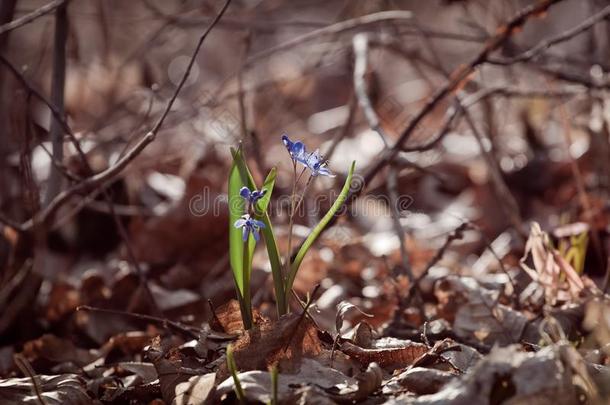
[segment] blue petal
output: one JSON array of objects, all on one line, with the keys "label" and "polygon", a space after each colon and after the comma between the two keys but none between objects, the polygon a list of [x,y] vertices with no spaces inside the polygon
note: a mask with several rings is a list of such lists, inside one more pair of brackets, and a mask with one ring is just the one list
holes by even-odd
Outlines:
[{"label": "blue petal", "polygon": [[247,200],[249,200],[251,195],[251,191],[246,187],[245,186],[241,188],[239,193],[241,197],[242,197]]},{"label": "blue petal", "polygon": [[293,144],[291,148],[291,153],[292,153],[297,156],[298,156],[302,155],[305,151],[305,147],[303,143],[299,141]]},{"label": "blue petal", "polygon": [[253,220],[255,228],[259,228],[264,229],[266,226],[264,222],[257,220]]},{"label": "blue petal", "polygon": [[241,218],[237,220],[236,220],[234,224],[235,229],[236,228],[240,228],[245,226],[247,221],[246,219]]},{"label": "blue petal", "polygon": [[331,177],[335,177],[336,175],[332,173],[329,169],[325,167],[321,167],[320,169],[319,167],[318,173],[325,176]]},{"label": "blue petal", "polygon": [[310,169],[315,170],[317,169],[317,165],[321,164],[320,163],[321,158],[317,150],[316,151],[307,156],[306,163],[306,164]]},{"label": "blue petal", "polygon": [[290,150],[293,144],[291,140],[289,139],[287,135],[283,134],[281,138],[282,140],[282,141],[286,147],[287,148]]},{"label": "blue petal", "polygon": [[252,231],[255,241],[258,242],[260,238],[259,232],[255,227]]},{"label": "blue petal", "polygon": [[244,226],[242,232],[242,238],[244,242],[246,242],[248,238],[250,230],[251,229],[247,226]]}]

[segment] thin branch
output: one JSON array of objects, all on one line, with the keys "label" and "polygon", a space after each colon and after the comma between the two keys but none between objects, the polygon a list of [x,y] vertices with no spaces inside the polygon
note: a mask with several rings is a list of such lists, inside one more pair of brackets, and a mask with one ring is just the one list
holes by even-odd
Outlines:
[{"label": "thin branch", "polygon": [[32,383],[32,389],[40,405],[47,405],[47,404],[42,395],[43,391],[42,386],[37,375],[29,362],[23,354],[17,353],[12,357],[15,363],[25,376],[29,377]]},{"label": "thin branch", "polygon": [[571,39],[585,32],[590,29],[596,24],[610,17],[610,6],[607,6],[599,12],[585,20],[581,23],[558,35],[540,42],[535,46],[524,52],[514,57],[508,58],[489,58],[487,62],[498,65],[510,65],[521,62],[525,62],[530,60],[541,54],[546,50],[553,46]]},{"label": "thin branch", "polygon": [[417,290],[421,281],[427,276],[429,272],[443,257],[447,250],[454,241],[462,239],[465,231],[466,231],[472,227],[470,223],[464,222],[448,235],[445,241],[441,247],[430,260],[422,273],[418,276],[410,287],[407,296],[407,304],[413,298],[415,290]]},{"label": "thin branch", "polygon": [[0,35],[18,28],[32,22],[40,17],[52,12],[62,6],[68,1],[66,0],[55,0],[23,16],[8,23],[4,24],[0,26]]},{"label": "thin branch", "polygon": [[181,323],[160,317],[124,311],[100,308],[92,307],[87,305],[83,305],[76,308],[77,311],[82,311],[93,312],[132,318],[157,324],[166,328],[172,329],[191,339],[199,339],[199,333],[192,329],[195,329]]}]

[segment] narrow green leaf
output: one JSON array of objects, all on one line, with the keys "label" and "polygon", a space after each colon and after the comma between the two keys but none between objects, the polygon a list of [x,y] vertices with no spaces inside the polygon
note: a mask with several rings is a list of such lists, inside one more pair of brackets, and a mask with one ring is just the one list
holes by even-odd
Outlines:
[{"label": "narrow green leaf", "polygon": [[245,201],[239,196],[239,191],[243,184],[239,169],[237,162],[237,157],[241,152],[231,149],[234,159],[230,172],[229,178],[228,193],[229,219],[229,235],[230,263],[240,300],[244,299],[244,271],[243,256],[244,244],[242,238],[242,230],[234,227],[234,223],[244,214],[245,208]]},{"label": "narrow green leaf", "polygon": [[242,237],[242,229],[235,228],[234,224],[245,212],[245,202],[239,194],[240,189],[244,186],[242,171],[239,163],[241,160],[241,150],[230,149],[234,158],[229,177],[228,195],[229,215],[229,238],[230,262],[235,282],[237,297],[239,302],[242,319],[245,329],[250,329],[252,326],[252,316],[250,290],[251,256],[248,249],[244,249],[244,243]]},{"label": "narrow green leaf", "polygon": [[226,352],[227,362],[227,366],[232,377],[235,387],[235,393],[238,400],[241,404],[246,404],[246,398],[241,384],[239,380],[238,373],[236,365],[233,354],[233,349],[231,344],[228,344]]},{"label": "narrow green leaf", "polygon": [[286,281],[285,291],[287,295],[291,291],[293,283],[300,265],[306,253],[319,236],[328,223],[342,206],[347,198],[356,162],[354,161],[352,164],[343,187],[339,195],[329,210],[315,227],[303,243],[290,267],[290,273]]},{"label": "narrow green leaf", "polygon": [[267,210],[270,201],[274,186],[277,172],[274,167],[269,173],[261,189],[265,189],[268,191],[263,198],[259,200],[255,208],[256,213],[255,217],[265,223],[265,227],[262,231],[263,236],[266,246],[271,267],[279,317],[284,314],[282,308],[286,308],[286,303],[280,257],[274,235],[273,228],[268,215]]},{"label": "narrow green leaf", "polygon": [[[286,301],[286,295],[283,286],[283,282],[282,269],[279,252],[274,234],[273,229],[267,210],[275,182],[276,174],[276,170],[274,167],[268,175],[262,188],[266,188],[268,190],[266,195],[257,202],[256,209],[257,214],[255,217],[265,223],[265,227],[262,232],[271,266],[278,311],[278,315],[285,315]],[[235,163],[238,167],[239,172],[243,177],[243,183],[251,189],[258,189],[241,153],[234,154],[234,159]],[[252,253],[254,249],[254,242],[249,240],[249,249]]]},{"label": "narrow green leaf", "polygon": [[279,401],[278,400],[278,390],[279,370],[277,364],[275,364],[270,368],[271,384],[271,400],[269,401],[271,405],[278,405]]}]

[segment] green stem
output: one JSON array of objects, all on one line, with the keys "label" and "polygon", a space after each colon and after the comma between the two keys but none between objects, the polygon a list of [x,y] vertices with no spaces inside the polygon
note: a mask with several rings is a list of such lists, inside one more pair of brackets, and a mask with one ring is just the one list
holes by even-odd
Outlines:
[{"label": "green stem", "polygon": [[242,314],[242,318],[244,326],[244,329],[248,330],[252,328],[253,324],[251,303],[250,290],[249,276],[251,272],[251,266],[250,257],[248,251],[248,238],[243,245],[243,295],[240,301],[240,307]]},{"label": "green stem", "polygon": [[[296,190],[297,183],[301,176],[297,177],[296,161],[293,159],[293,173],[294,173],[292,190],[291,195],[291,207],[289,215],[288,238],[288,246],[285,257],[284,265],[285,269],[284,273],[287,275],[290,273],[290,266],[291,268],[290,258],[292,247],[292,237],[294,221],[294,215],[295,211],[294,206]],[[289,309],[288,299],[286,299],[284,313],[288,313]]]}]

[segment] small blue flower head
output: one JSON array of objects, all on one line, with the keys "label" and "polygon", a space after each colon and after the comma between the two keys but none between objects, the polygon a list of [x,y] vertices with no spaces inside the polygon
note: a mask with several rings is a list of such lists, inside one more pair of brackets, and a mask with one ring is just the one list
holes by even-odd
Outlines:
[{"label": "small blue flower head", "polygon": [[331,177],[336,177],[327,167],[327,163],[320,154],[318,149],[312,153],[307,156],[306,165],[311,171],[311,175],[315,177],[316,176],[321,175]]},{"label": "small blue flower head", "polygon": [[305,146],[302,142],[298,141],[297,142],[293,142],[289,139],[287,135],[283,134],[282,137],[282,141],[287,149],[293,161],[297,161],[305,165],[306,165],[307,155]]},{"label": "small blue flower head", "polygon": [[265,228],[265,224],[261,221],[259,221],[251,217],[247,214],[245,214],[233,224],[235,228],[242,228],[242,238],[245,243],[248,239],[250,232],[253,234],[255,241],[259,241],[260,237],[259,230]]},{"label": "small blue flower head", "polygon": [[253,205],[266,194],[267,190],[265,189],[259,191],[257,190],[252,191],[247,187],[243,186],[240,190],[240,196],[245,199],[248,203],[249,205]]}]

